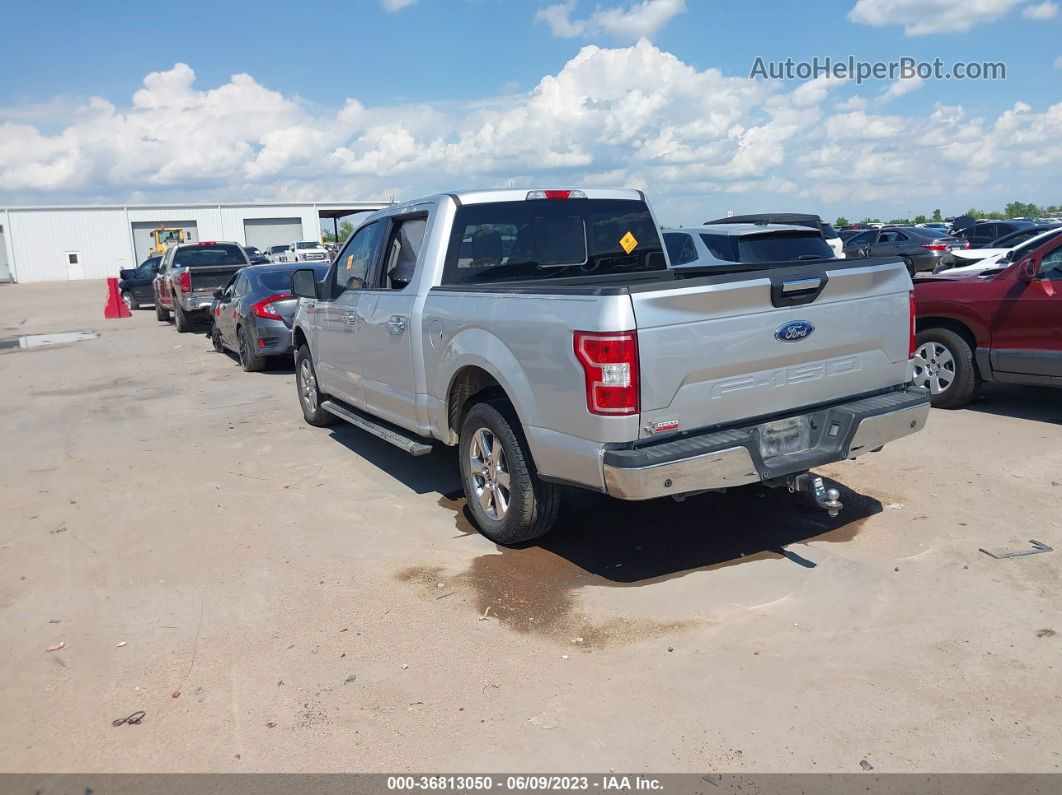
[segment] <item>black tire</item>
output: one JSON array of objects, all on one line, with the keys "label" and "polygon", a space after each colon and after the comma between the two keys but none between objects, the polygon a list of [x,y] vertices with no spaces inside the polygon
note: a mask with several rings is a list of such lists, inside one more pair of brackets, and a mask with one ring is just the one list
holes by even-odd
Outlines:
[{"label": "black tire", "polygon": [[122,291],[121,298],[130,312],[139,309],[139,304],[134,294],[128,291]]},{"label": "black tire", "polygon": [[236,328],[237,338],[237,343],[239,358],[242,369],[246,372],[256,372],[265,369],[267,362],[266,357],[257,355],[255,352],[250,336],[245,327],[240,326]]},{"label": "black tire", "polygon": [[226,351],[222,338],[221,332],[216,323],[211,326],[210,337],[214,351],[220,353],[225,353]]},{"label": "black tire", "polygon": [[175,296],[173,302],[173,311],[175,323],[175,327],[178,333],[187,333],[190,329],[190,323],[184,311]]},{"label": "black tire", "polygon": [[[462,483],[468,507],[480,532],[493,542],[503,545],[519,544],[544,536],[552,527],[557,517],[560,503],[560,488],[539,478],[528,450],[518,418],[508,402],[494,401],[475,404],[465,417],[460,432],[459,457]],[[502,459],[489,456],[493,461],[493,471],[484,468],[482,475],[473,473],[473,460],[476,456],[474,444],[483,440],[480,432],[485,432],[492,445],[500,442]],[[492,485],[500,486],[500,495],[504,503],[506,490],[508,498],[504,511],[498,511],[497,497],[499,493]],[[509,487],[505,489],[498,480],[499,473],[507,475]],[[491,506],[485,506],[479,497],[486,493]],[[481,454],[480,458],[489,468],[490,464]]]},{"label": "black tire", "polygon": [[164,308],[159,300],[155,300],[155,305],[156,317],[159,322],[168,322],[170,318],[170,311]]},{"label": "black tire", "polygon": [[[320,392],[317,386],[317,381],[315,369],[310,352],[307,346],[303,343],[296,352],[295,357],[296,384],[299,401],[306,423],[318,427],[324,427],[333,424],[339,419],[334,415],[319,406],[328,396]],[[312,390],[306,390],[308,382],[312,377]],[[312,400],[308,395],[312,391]]]},{"label": "black tire", "polygon": [[970,402],[976,394],[981,384],[981,379],[977,371],[973,352],[969,344],[962,336],[946,328],[930,328],[919,332],[916,339],[915,384],[929,388],[934,391],[931,398],[931,405],[940,408],[958,408]]},{"label": "black tire", "polygon": [[915,278],[916,272],[915,267],[911,259],[904,257],[902,259],[911,278]]}]

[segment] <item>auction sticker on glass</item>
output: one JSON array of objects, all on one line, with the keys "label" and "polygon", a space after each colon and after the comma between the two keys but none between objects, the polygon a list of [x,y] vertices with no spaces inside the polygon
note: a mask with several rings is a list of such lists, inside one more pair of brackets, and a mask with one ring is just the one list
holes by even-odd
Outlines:
[{"label": "auction sticker on glass", "polygon": [[628,254],[630,254],[638,244],[637,240],[630,231],[627,231],[625,235],[621,238],[619,242],[624,251]]}]

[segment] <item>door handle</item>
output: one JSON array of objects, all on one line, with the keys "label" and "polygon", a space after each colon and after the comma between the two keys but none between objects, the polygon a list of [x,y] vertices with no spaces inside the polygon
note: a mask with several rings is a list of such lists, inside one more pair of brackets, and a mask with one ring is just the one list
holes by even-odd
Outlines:
[{"label": "door handle", "polygon": [[400,335],[405,333],[406,329],[406,318],[399,315],[392,315],[387,324],[390,333],[394,335]]}]

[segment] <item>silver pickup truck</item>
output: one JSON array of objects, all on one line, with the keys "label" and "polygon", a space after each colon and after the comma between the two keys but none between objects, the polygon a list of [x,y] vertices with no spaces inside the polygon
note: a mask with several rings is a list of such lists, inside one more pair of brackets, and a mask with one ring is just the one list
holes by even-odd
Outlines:
[{"label": "silver pickup truck", "polygon": [[632,500],[684,495],[760,482],[806,492],[833,515],[841,508],[836,489],[827,489],[808,469],[860,455],[923,428],[929,411],[929,393],[912,386],[912,282],[900,259],[817,260],[669,269],[657,223],[639,190],[580,190],[501,190],[438,195],[387,208],[364,218],[321,282],[308,270],[295,271],[292,291],[301,298],[293,325],[298,396],[306,421],[317,426],[344,419],[416,455],[430,452],[433,441],[458,446],[462,483],[472,515],[484,536],[506,545],[545,535],[556,518],[562,488],[573,486]]}]

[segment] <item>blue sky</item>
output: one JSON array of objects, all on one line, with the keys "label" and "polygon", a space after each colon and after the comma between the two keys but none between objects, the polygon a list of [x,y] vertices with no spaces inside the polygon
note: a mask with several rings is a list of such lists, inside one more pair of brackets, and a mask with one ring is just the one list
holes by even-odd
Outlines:
[{"label": "blue sky", "polygon": [[[646,189],[666,222],[691,223],[725,211],[804,210],[855,217],[999,207],[1011,199],[1062,203],[1062,17],[1054,0],[870,0],[722,3],[699,0],[542,0],[363,0],[334,6],[272,2],[183,3],[162,13],[132,3],[3,3],[0,13],[9,32],[0,59],[0,204],[212,200],[406,197],[437,190],[509,184],[632,184]],[[1006,81],[757,81],[747,79],[754,61],[851,56],[867,62],[902,58],[1005,62]]]}]

